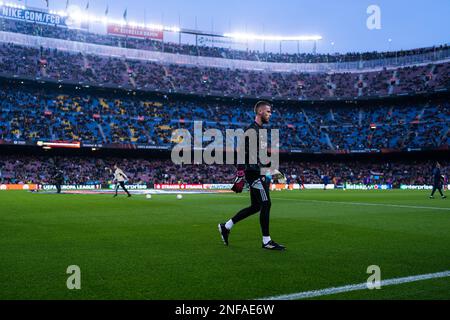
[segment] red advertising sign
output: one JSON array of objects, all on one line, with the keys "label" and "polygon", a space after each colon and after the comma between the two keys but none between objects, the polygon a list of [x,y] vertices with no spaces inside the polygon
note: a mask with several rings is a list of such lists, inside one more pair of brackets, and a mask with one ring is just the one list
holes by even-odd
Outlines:
[{"label": "red advertising sign", "polygon": [[109,24],[107,28],[107,33],[117,35],[124,36],[141,38],[150,39],[163,40],[163,31],[157,30],[153,30],[145,28],[134,26],[130,26],[124,25],[124,26],[112,24]]},{"label": "red advertising sign", "polygon": [[154,188],[156,189],[171,190],[200,190],[204,189],[202,184],[155,184]]}]

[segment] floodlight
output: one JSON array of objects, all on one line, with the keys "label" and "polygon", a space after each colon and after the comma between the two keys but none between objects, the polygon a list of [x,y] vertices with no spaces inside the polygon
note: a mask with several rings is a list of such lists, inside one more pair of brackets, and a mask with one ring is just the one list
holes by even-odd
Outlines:
[{"label": "floodlight", "polygon": [[239,40],[249,40],[272,41],[315,41],[322,40],[322,36],[317,35],[307,36],[308,35],[302,36],[281,36],[265,35],[261,35],[242,33],[226,33],[222,36],[229,38],[231,38]]}]

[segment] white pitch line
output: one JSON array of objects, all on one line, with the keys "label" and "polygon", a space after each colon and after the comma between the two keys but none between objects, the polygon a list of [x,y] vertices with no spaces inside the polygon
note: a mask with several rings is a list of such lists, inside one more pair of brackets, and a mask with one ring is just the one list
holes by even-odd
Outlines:
[{"label": "white pitch line", "polygon": [[[297,199],[287,198],[271,197],[271,199],[278,200],[290,201],[299,202],[309,202],[316,203],[335,204],[352,205],[365,206],[372,206],[395,207],[399,208],[418,209],[423,209],[443,211],[450,211],[450,208],[433,207],[423,206],[419,206],[399,205],[393,204],[373,203],[351,202],[333,201],[319,200]],[[243,196],[233,196],[239,198],[246,198]]]},{"label": "white pitch line", "polygon": [[[301,292],[292,294],[276,296],[268,297],[255,300],[296,300],[312,298],[326,296],[355,291],[365,290],[369,290],[367,283],[358,284],[343,286],[311,291]],[[420,275],[401,278],[390,279],[381,281],[381,287],[397,285],[433,279],[438,279],[443,278],[450,277],[450,271],[446,271],[437,273]]]},{"label": "white pitch line", "polygon": [[312,200],[300,199],[280,198],[276,198],[272,197],[272,199],[290,201],[303,202],[324,203],[331,204],[356,205],[361,206],[373,206],[394,207],[398,208],[421,209],[426,209],[433,210],[446,211],[450,211],[450,208],[433,207],[421,206],[398,205],[394,204],[371,203],[351,202],[328,201],[322,200]]}]

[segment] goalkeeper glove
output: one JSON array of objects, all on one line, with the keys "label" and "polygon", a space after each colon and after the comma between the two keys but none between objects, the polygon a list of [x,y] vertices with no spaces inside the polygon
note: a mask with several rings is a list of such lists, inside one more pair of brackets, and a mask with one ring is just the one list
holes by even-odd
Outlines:
[{"label": "goalkeeper glove", "polygon": [[236,175],[235,179],[234,180],[233,186],[231,190],[235,192],[236,193],[242,193],[243,189],[245,185],[245,173],[243,170],[239,170]]}]

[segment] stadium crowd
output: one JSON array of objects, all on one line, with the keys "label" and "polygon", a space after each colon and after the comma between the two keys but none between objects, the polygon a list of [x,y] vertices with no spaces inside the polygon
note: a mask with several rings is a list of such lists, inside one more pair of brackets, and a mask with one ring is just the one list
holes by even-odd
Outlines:
[{"label": "stadium crowd", "polygon": [[[176,184],[180,183],[199,184],[208,184],[212,183],[225,184],[232,183],[236,170],[234,166],[226,165],[188,165],[182,166],[173,164],[172,160],[125,159],[117,158],[55,157],[51,158],[42,156],[0,156],[1,183],[23,184],[27,183],[48,184],[55,183],[52,178],[56,167],[64,172],[65,184],[99,184],[106,185],[112,183],[113,178],[111,172],[105,168],[112,168],[116,163],[124,170],[129,178],[128,184],[152,184],[163,183]],[[322,184],[324,176],[328,177],[331,184],[339,185],[344,183],[357,184],[390,184],[397,187],[402,184],[421,185],[431,184],[431,173],[434,163],[430,161],[386,161],[380,162],[370,161],[322,162],[308,162],[288,161],[281,163],[280,170],[286,175],[288,183],[312,184]],[[450,167],[450,162],[441,162],[444,174],[448,174]]]},{"label": "stadium crowd", "polygon": [[[24,85],[15,86],[2,83],[0,87],[0,141],[7,143],[22,141],[33,143],[40,141],[78,141],[83,143],[108,145],[117,144],[127,144],[144,145],[169,148],[173,145],[172,134],[174,130],[184,128],[194,134],[194,121],[201,121],[204,129],[218,129],[225,133],[225,129],[243,129],[253,120],[252,105],[242,100],[231,102],[204,99],[186,100],[172,98],[162,99],[120,94],[84,93],[80,90],[65,91],[43,87],[28,88]],[[280,149],[284,151],[299,150],[306,152],[342,152],[356,150],[373,150],[392,149],[396,150],[449,148],[450,142],[450,103],[444,99],[419,102],[372,102],[364,104],[347,104],[334,107],[327,104],[307,104],[301,105],[275,104],[271,125],[280,132]]]},{"label": "stadium crowd", "polygon": [[437,90],[448,90],[450,86],[450,63],[425,65],[362,73],[338,73],[334,74],[318,73],[281,73],[181,65],[167,65],[155,62],[68,52],[55,49],[37,48],[2,43],[0,47],[0,70],[3,75],[9,77],[21,77],[59,82],[67,82],[86,85],[149,91],[178,92],[203,95],[244,97],[244,96],[299,100],[329,99],[363,97],[384,96],[395,94],[415,94],[421,92],[433,92]]},{"label": "stadium crowd", "polygon": [[394,52],[380,52],[350,53],[342,54],[284,53],[263,52],[251,50],[238,50],[217,46],[195,45],[178,43],[164,42],[157,40],[118,36],[110,34],[100,34],[81,29],[72,29],[61,27],[26,22],[22,21],[0,18],[0,31],[5,31],[32,35],[36,36],[61,39],[80,42],[135,49],[164,52],[187,55],[203,56],[242,60],[272,62],[283,63],[326,63],[345,62],[403,57],[429,53],[433,53],[448,49],[447,45]]}]

